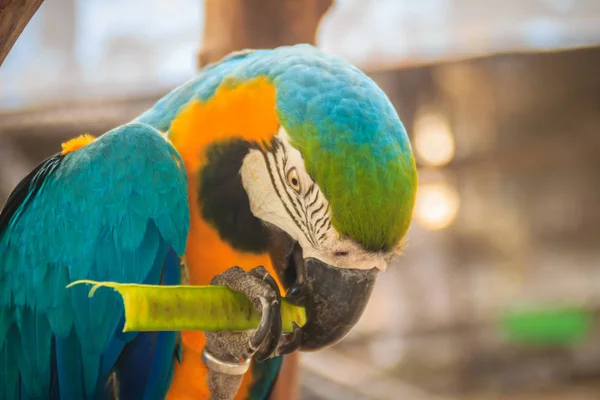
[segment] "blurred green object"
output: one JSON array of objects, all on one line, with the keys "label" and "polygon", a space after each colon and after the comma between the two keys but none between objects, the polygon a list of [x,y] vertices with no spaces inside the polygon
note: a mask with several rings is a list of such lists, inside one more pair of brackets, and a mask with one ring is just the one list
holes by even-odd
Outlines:
[{"label": "blurred green object", "polygon": [[585,339],[591,331],[594,324],[594,317],[590,311],[574,308],[540,308],[536,309],[524,309],[507,311],[501,318],[501,329],[507,336],[509,341],[518,344],[561,346],[572,345]]}]

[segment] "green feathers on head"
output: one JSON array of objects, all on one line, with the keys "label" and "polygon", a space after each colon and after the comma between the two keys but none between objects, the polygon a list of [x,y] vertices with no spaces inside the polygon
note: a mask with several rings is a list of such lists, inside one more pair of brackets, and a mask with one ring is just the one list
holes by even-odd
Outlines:
[{"label": "green feathers on head", "polygon": [[320,135],[304,135],[300,133],[292,136],[299,138],[291,143],[302,152],[308,172],[317,183],[329,201],[333,226],[342,234],[352,239],[370,251],[391,251],[397,246],[407,231],[411,221],[418,179],[413,156],[411,150],[403,151],[400,145],[393,141],[373,142],[361,144],[352,143],[340,133],[331,131],[331,135],[339,135],[337,141],[321,140]]},{"label": "green feathers on head", "polygon": [[277,89],[277,109],[279,118],[290,136],[292,145],[301,152],[308,172],[319,186],[330,204],[333,225],[341,234],[353,239],[369,251],[391,251],[398,245],[410,225],[418,181],[414,158],[407,134],[395,110],[384,92],[369,78],[356,68],[339,57],[331,56],[311,47],[298,48],[294,51],[302,53],[302,59],[289,56],[290,66],[273,79]]}]

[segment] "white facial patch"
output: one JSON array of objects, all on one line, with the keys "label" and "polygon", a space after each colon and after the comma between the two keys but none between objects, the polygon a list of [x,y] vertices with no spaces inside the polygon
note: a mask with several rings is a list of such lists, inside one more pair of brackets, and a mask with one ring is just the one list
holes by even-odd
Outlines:
[{"label": "white facial patch", "polygon": [[290,145],[288,133],[281,127],[272,143],[272,147],[266,150],[251,149],[243,162],[241,170],[242,182],[248,196],[251,210],[254,216],[265,222],[278,227],[292,236],[302,246],[304,258],[315,258],[332,266],[343,268],[362,269],[366,270],[376,268],[383,272],[387,266],[387,256],[366,251],[356,243],[341,236],[331,224],[329,203],[317,185],[306,172],[303,159],[299,151]]}]

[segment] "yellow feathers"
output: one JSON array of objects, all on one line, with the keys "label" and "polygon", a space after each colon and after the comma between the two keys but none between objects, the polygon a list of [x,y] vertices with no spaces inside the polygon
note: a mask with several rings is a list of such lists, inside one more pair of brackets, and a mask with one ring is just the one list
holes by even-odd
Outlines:
[{"label": "yellow feathers", "polygon": [[90,143],[96,138],[89,134],[84,134],[79,136],[61,144],[62,148],[61,154],[64,155],[78,150],[84,147]]}]

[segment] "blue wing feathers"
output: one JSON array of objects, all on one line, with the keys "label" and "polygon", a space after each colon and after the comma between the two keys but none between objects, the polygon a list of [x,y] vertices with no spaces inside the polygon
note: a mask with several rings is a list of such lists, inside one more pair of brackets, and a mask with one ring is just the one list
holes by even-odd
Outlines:
[{"label": "blue wing feathers", "polygon": [[51,347],[51,365],[50,378],[50,382],[49,399],[56,399],[60,398],[59,390],[58,375],[57,367],[56,362],[56,341],[53,337]]},{"label": "blue wing feathers", "polygon": [[68,335],[56,338],[56,359],[55,366],[57,370],[61,398],[66,399],[73,399],[84,398],[84,385],[82,371],[82,364],[83,360],[78,339],[73,328]]},{"label": "blue wing feathers", "polygon": [[125,347],[117,364],[117,371],[120,389],[120,398],[127,399],[158,399],[163,397],[169,385],[170,379],[169,372],[174,361],[176,337],[176,332],[142,332],[136,338]]},{"label": "blue wing feathers", "polygon": [[18,370],[14,366],[16,362],[8,346],[0,346],[0,381],[3,385],[0,391],[0,400],[10,400],[18,398],[20,387],[20,380]]},{"label": "blue wing feathers", "polygon": [[[168,246],[181,256],[185,248],[189,224],[186,177],[180,157],[156,130],[146,125],[135,123],[117,128],[79,150],[43,164],[14,194],[0,216],[0,399],[48,398],[59,387],[61,399],[81,399],[98,397],[98,389],[121,351],[136,336],[122,334],[122,301],[111,290],[98,290],[93,298],[88,298],[89,287],[78,286],[65,290],[67,284],[78,279],[106,280],[139,283],[159,283]],[[174,340],[164,340],[165,345],[174,348]]]},{"label": "blue wing feathers", "polygon": [[[177,332],[144,332],[137,335],[131,342],[126,345],[121,354],[116,366],[120,390],[120,398],[127,399],[147,399],[151,400],[163,397],[169,386],[172,376],[172,370],[175,359]],[[164,268],[160,269],[162,273],[159,279],[161,284],[174,285],[180,283],[180,265],[179,258],[171,248],[165,256]]]}]

